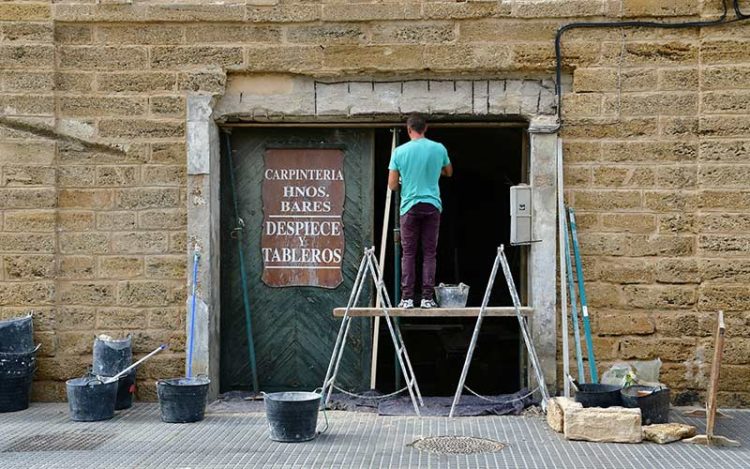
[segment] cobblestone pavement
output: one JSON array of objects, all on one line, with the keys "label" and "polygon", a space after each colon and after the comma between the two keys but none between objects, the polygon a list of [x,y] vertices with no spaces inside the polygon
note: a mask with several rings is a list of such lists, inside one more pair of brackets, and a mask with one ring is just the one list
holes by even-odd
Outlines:
[{"label": "cobblestone pavement", "polygon": [[[203,422],[191,424],[167,424],[160,421],[158,404],[137,403],[132,409],[119,412],[114,419],[102,422],[84,423],[69,421],[66,404],[34,404],[27,411],[0,414],[0,468],[232,468],[237,467],[292,468],[557,468],[565,467],[586,468],[750,468],[750,411],[727,411],[731,418],[719,419],[716,432],[742,441],[742,448],[709,448],[681,443],[660,446],[649,443],[631,445],[570,442],[552,431],[540,416],[446,418],[382,417],[373,414],[346,412],[328,412],[331,428],[312,442],[292,444],[277,443],[267,439],[265,414],[256,412],[239,412],[235,409],[211,410]],[[442,435],[471,436],[499,441],[505,445],[499,452],[472,455],[443,455],[419,451],[410,445],[417,439]],[[694,424],[703,430],[702,419],[687,418],[673,411],[673,420]]]}]

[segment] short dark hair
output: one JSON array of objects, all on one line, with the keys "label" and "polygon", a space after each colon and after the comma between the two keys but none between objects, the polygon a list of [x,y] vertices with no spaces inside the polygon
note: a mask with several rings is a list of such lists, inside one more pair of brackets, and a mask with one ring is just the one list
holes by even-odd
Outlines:
[{"label": "short dark hair", "polygon": [[424,133],[426,129],[427,125],[426,119],[422,115],[418,113],[413,113],[408,116],[407,122],[407,127],[420,134]]}]

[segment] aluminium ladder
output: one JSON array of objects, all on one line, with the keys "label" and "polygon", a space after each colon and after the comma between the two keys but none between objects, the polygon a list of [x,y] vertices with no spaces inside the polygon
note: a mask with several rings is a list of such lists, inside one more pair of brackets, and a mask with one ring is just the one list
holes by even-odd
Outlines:
[{"label": "aluminium ladder", "polygon": [[520,310],[520,300],[504,250],[504,245],[499,246],[485,292],[465,361],[450,411],[449,417],[453,417],[455,409],[459,402],[476,345],[492,288],[494,284],[499,265],[501,266],[510,292],[521,332],[534,371],[538,386],[542,396],[542,407],[546,412],[546,407],[549,396],[544,378],[528,327],[527,323]]},{"label": "aluminium ladder", "polygon": [[336,378],[343,355],[347,337],[352,319],[349,315],[350,310],[358,303],[368,272],[376,286],[377,298],[390,333],[405,382],[407,388],[417,416],[421,416],[419,407],[424,405],[422,398],[404,342],[398,325],[394,324],[388,312],[391,307],[391,301],[382,278],[374,252],[375,247],[366,248],[355,279],[334,347],[322,388],[321,395],[325,395],[324,406],[328,405],[335,383]]}]

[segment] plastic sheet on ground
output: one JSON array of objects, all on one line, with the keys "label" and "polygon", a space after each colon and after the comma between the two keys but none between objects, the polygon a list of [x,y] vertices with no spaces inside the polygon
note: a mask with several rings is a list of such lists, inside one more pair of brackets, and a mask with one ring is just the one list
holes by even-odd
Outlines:
[{"label": "plastic sheet on ground", "polygon": [[[484,399],[473,395],[463,395],[453,415],[458,416],[505,415],[520,415],[525,408],[535,403],[533,396],[528,396],[529,390],[525,388],[513,394],[488,396]],[[364,398],[354,397],[343,394],[333,394],[329,403],[328,409],[377,413],[386,416],[416,415],[409,394],[378,400],[379,393],[370,391],[364,395],[372,396],[372,398]],[[450,408],[454,397],[423,397],[425,405],[419,409],[422,416],[449,416]]]}]

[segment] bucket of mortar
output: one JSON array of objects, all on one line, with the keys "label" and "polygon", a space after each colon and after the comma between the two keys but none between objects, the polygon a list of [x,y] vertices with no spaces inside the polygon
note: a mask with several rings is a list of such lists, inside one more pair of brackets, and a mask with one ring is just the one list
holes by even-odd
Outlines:
[{"label": "bucket of mortar", "polygon": [[[95,338],[93,349],[93,360],[92,373],[99,376],[112,377],[119,373],[132,364],[132,344],[130,335],[123,339],[114,339],[106,335],[100,335]],[[119,379],[115,410],[119,410],[131,408],[133,400],[133,393],[135,392],[136,374],[136,369]]]},{"label": "bucket of mortar", "polygon": [[318,415],[322,395],[315,392],[280,392],[276,393],[263,394],[269,430],[270,440],[281,442],[303,442],[315,439]]},{"label": "bucket of mortar", "polygon": [[96,377],[84,377],[68,380],[66,384],[67,396],[71,419],[75,421],[97,421],[111,419],[114,415],[118,381],[105,382]]},{"label": "bucket of mortar", "polygon": [[625,407],[641,409],[643,425],[668,423],[669,419],[670,399],[670,392],[669,388],[652,386],[636,385],[623,388],[621,392],[622,400]]},{"label": "bucket of mortar", "polygon": [[448,285],[441,283],[435,287],[435,293],[437,301],[441,308],[464,308],[467,303],[469,290],[469,286],[463,283],[456,285]]},{"label": "bucket of mortar", "polygon": [[159,400],[162,421],[169,423],[188,423],[204,420],[207,394],[210,381],[207,377],[193,377],[189,378],[176,378],[157,381],[157,392]]},{"label": "bucket of mortar", "polygon": [[28,316],[0,321],[0,352],[7,353],[23,353],[32,351],[34,349],[33,340],[33,330],[32,315],[26,315]]}]

